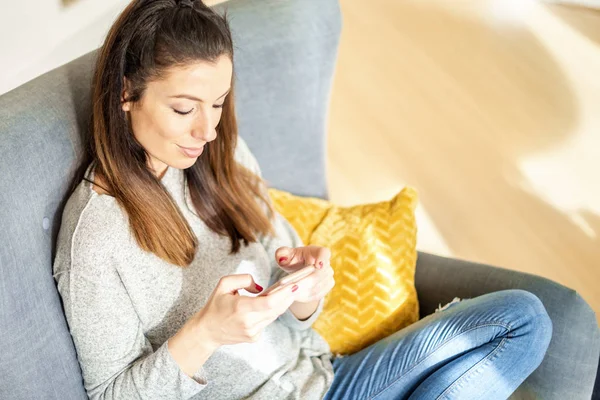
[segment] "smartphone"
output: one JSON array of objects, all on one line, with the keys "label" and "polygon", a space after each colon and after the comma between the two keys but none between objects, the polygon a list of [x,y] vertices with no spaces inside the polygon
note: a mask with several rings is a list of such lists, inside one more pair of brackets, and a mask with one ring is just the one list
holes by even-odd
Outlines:
[{"label": "smartphone", "polygon": [[289,285],[297,282],[309,275],[316,270],[315,265],[309,265],[293,273],[287,275],[282,278],[277,282],[269,287],[258,295],[261,296],[273,293]]}]

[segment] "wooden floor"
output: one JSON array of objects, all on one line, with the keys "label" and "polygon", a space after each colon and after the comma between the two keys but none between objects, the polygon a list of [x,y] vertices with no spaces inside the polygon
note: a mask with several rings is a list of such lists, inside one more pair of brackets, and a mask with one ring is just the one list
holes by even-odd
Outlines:
[{"label": "wooden floor", "polygon": [[328,165],[331,199],[341,205],[386,200],[405,185],[414,186],[420,194],[418,249],[492,264],[545,276],[577,290],[600,313],[600,12],[523,0],[461,1],[340,0],[343,14],[343,29],[330,113]]}]

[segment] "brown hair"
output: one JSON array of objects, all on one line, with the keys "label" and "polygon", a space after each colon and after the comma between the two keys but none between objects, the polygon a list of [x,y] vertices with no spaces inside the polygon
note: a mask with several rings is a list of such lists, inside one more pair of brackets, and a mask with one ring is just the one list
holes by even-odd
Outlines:
[{"label": "brown hair", "polygon": [[[233,44],[226,12],[222,17],[199,0],[179,2],[175,0],[133,0],[120,15],[111,28],[99,52],[92,84],[92,135],[83,164],[94,162],[96,172],[101,174],[109,192],[128,215],[130,228],[140,247],[173,264],[184,267],[192,263],[199,242],[177,205],[148,166],[146,150],[135,139],[121,105],[121,96],[124,76],[130,82],[131,95],[126,101],[138,101],[142,98],[148,81],[161,78],[168,68],[198,61],[215,62],[221,55],[227,55],[233,63]],[[233,77],[230,94],[225,100],[221,119],[216,128],[217,138],[205,145],[204,152],[194,165],[184,171],[193,205],[197,214],[210,229],[231,239],[231,253],[239,251],[241,243],[255,242],[259,234],[273,234],[271,219],[273,215],[264,181],[233,160],[237,141],[237,123],[235,119]]]}]

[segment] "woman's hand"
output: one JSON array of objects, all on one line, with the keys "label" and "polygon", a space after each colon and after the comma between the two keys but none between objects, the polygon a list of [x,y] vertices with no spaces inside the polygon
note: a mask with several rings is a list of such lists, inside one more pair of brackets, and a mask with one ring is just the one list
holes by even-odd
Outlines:
[{"label": "woman's hand", "polygon": [[276,260],[281,269],[289,273],[294,272],[308,265],[315,265],[316,269],[313,273],[296,283],[299,289],[295,292],[295,302],[300,303],[308,303],[319,300],[327,295],[335,285],[334,276],[334,272],[330,264],[331,252],[328,248],[312,245],[294,248],[284,247],[279,248],[275,253]]},{"label": "woman's hand", "polygon": [[248,342],[252,343],[258,341],[264,329],[288,309],[297,298],[290,287],[267,296],[261,297],[242,296],[237,293],[241,288],[253,293],[260,293],[264,288],[257,286],[251,274],[226,275],[221,278],[205,305],[193,318],[193,323],[196,336],[205,343],[209,343],[215,348],[220,346]]}]

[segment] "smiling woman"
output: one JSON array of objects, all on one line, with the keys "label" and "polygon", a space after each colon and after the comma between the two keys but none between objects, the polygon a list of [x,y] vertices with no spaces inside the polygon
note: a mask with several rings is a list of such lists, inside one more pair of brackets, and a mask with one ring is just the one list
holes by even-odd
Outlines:
[{"label": "smiling woman", "polygon": [[[301,397],[309,400],[322,398],[332,380],[331,352],[325,340],[310,327],[322,309],[324,296],[334,283],[327,250],[309,246],[306,255],[321,260],[320,273],[301,283],[295,293],[290,287],[262,297],[239,296],[238,291],[257,293],[287,272],[276,263],[275,254],[282,249],[304,248],[297,234],[285,219],[274,211],[256,159],[238,133],[234,107],[234,63],[232,37],[227,16],[218,14],[198,0],[133,0],[114,23],[98,53],[93,80],[91,142],[63,213],[53,270],[90,399],[144,399],[190,398],[202,391],[202,397],[212,399]],[[284,372],[287,378],[273,379]],[[258,361],[255,354],[267,355]],[[248,346],[225,346],[244,343]]]}]

